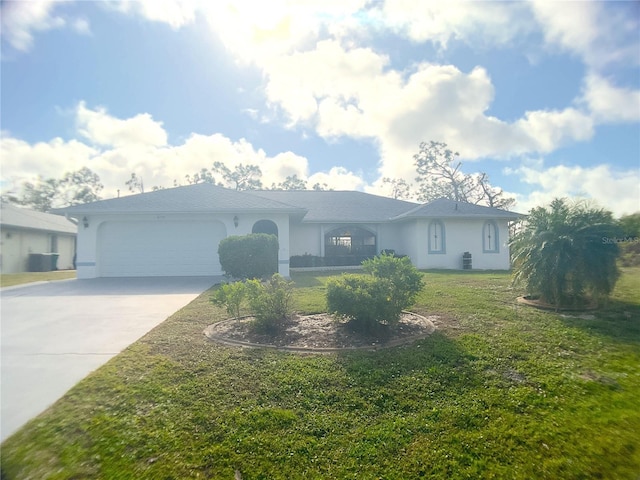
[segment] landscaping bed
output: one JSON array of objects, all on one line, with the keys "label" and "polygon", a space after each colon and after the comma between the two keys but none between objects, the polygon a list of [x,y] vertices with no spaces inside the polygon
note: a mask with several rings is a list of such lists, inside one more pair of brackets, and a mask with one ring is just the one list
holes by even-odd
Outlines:
[{"label": "landscaping bed", "polygon": [[254,327],[254,318],[250,316],[237,319],[230,319],[210,325],[205,330],[205,335],[215,341],[232,345],[260,348],[261,347],[277,348],[285,350],[308,352],[322,352],[359,349],[373,349],[396,346],[409,343],[425,337],[435,330],[433,320],[437,321],[437,317],[428,318],[409,312],[404,312],[398,323],[391,326],[381,325],[375,334],[365,334],[348,322],[338,321],[334,316],[324,313],[309,315],[296,315],[282,323],[278,330],[271,332],[261,332]]}]

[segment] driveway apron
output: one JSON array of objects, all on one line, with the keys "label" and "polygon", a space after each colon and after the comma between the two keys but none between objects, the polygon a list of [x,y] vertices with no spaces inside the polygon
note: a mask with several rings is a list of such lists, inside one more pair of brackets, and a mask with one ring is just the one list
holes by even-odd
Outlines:
[{"label": "driveway apron", "polygon": [[60,398],[69,389],[88,374],[105,363],[221,279],[217,277],[202,277],[154,278],[108,278],[60,281],[5,288],[0,290],[1,326],[1,442]]}]

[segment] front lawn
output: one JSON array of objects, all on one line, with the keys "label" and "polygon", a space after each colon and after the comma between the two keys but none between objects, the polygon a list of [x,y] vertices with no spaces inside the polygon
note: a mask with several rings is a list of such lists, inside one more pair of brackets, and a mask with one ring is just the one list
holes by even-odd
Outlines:
[{"label": "front lawn", "polygon": [[28,272],[8,274],[4,274],[0,275],[0,287],[5,287],[43,281],[53,281],[67,279],[76,278],[76,270],[58,270],[60,271],[38,272]]},{"label": "front lawn", "polygon": [[[509,274],[469,272],[425,272],[426,285],[413,311],[440,315],[437,333],[410,346],[378,351],[322,355],[306,355],[226,347],[209,342],[201,332],[207,325],[226,317],[223,311],[210,303],[207,292],[72,389],[66,396],[2,445],[3,479],[52,478],[156,479],[213,478],[233,479],[236,469],[244,479],[454,478],[563,479],[638,479],[640,462],[640,268],[626,270],[607,309],[586,315],[565,315],[516,306],[515,297],[522,292],[511,289]],[[295,274],[297,300],[307,314],[322,309],[324,287],[331,274]]]}]

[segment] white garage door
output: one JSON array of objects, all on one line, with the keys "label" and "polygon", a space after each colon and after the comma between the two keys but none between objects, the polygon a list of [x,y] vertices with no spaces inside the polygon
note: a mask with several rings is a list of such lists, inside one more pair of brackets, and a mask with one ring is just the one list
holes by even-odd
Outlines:
[{"label": "white garage door", "polygon": [[219,241],[227,236],[225,226],[219,222],[106,222],[100,226],[98,242],[98,274],[103,277],[167,276],[205,276],[222,274],[217,252]]}]

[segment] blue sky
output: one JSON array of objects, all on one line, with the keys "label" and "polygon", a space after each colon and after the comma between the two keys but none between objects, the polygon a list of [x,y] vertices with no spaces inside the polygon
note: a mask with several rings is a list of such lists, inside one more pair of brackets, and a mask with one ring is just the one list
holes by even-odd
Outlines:
[{"label": "blue sky", "polygon": [[135,172],[147,186],[170,186],[218,160],[232,168],[240,163],[260,165],[266,187],[294,174],[311,184],[324,183],[335,189],[355,189],[384,195],[391,194],[382,177],[415,179],[413,158],[421,141],[442,141],[461,154],[465,172],[488,172],[492,182],[517,198],[515,210],[525,212],[558,196],[584,196],[620,215],[640,210],[640,2],[435,2],[411,0],[191,1],[164,0],[104,2],[2,1],[1,191],[19,193],[23,181],[56,176],[87,166],[102,178],[105,198],[128,193],[124,182]]}]

